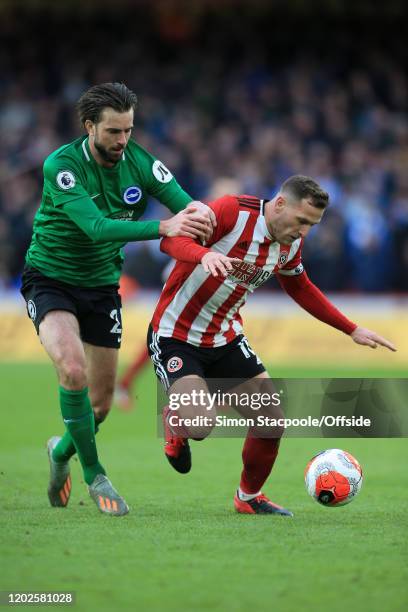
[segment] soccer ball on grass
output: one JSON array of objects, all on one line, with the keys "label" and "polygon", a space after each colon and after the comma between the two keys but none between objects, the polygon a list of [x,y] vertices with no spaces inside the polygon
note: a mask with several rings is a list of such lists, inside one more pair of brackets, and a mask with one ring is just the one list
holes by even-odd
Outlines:
[{"label": "soccer ball on grass", "polygon": [[305,469],[305,483],[307,491],[312,498],[323,505],[332,507],[345,505],[351,502],[357,495],[361,488],[363,479],[361,466],[355,458],[348,452],[338,449],[329,449],[318,454],[310,460]]}]

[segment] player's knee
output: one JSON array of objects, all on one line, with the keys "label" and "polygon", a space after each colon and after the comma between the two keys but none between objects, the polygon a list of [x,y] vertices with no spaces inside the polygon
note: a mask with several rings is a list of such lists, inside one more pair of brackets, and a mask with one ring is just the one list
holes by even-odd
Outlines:
[{"label": "player's knee", "polygon": [[200,441],[204,439],[210,435],[215,425],[215,423],[213,424],[209,424],[205,426],[197,427],[193,427],[189,428],[189,436],[187,437]]},{"label": "player's knee", "polygon": [[110,410],[111,405],[109,401],[109,403],[104,402],[104,403],[93,406],[93,412],[94,410],[95,419],[99,422],[97,423],[102,423],[106,418]]},{"label": "player's knee", "polygon": [[195,426],[183,427],[187,433],[187,437],[192,439],[201,441],[209,436],[214,428],[215,424],[209,424],[200,426]]},{"label": "player's knee", "polygon": [[84,365],[73,360],[63,362],[58,368],[60,383],[65,388],[72,390],[78,390],[82,389],[87,386],[86,370]]},{"label": "player's knee", "polygon": [[110,406],[106,408],[106,407],[97,406],[93,408],[95,420],[95,424],[99,425],[100,424],[105,420],[109,412]]},{"label": "player's knee", "polygon": [[91,398],[93,410],[95,415],[101,422],[105,419],[109,412],[112,404],[114,392],[114,386],[112,385],[105,386],[100,389],[96,395],[91,393]]},{"label": "player's knee", "polygon": [[285,417],[284,413],[280,407],[275,407],[274,411],[273,416],[277,424],[274,431],[274,438],[276,439],[280,439],[284,435],[285,431],[284,423]]},{"label": "player's knee", "polygon": [[284,426],[282,425],[277,425],[273,427],[272,426],[271,431],[268,432],[268,435],[271,435],[274,439],[278,439],[280,440],[284,434],[285,430]]},{"label": "player's knee", "polygon": [[216,423],[216,416],[214,411],[204,411],[186,418],[184,420],[183,426],[188,435],[188,437],[194,439],[201,440],[209,436],[214,428]]},{"label": "player's knee", "polygon": [[259,414],[257,416],[256,424],[253,424],[250,428],[250,430],[254,436],[258,438],[275,439],[280,439],[283,435],[285,430],[284,423],[284,415],[279,407],[275,407],[270,410],[264,410]]}]

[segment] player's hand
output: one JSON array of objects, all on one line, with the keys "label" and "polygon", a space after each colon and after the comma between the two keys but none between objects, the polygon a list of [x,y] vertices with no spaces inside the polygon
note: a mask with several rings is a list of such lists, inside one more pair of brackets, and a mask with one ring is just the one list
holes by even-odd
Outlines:
[{"label": "player's hand", "polygon": [[217,225],[216,215],[212,209],[201,201],[192,201],[187,205],[187,209],[193,208],[202,214],[206,218],[208,219],[211,224],[211,233],[209,236],[210,239],[213,230]]},{"label": "player's hand", "polygon": [[368,346],[375,349],[379,345],[383,346],[394,352],[397,350],[393,344],[375,332],[365,328],[357,327],[351,334],[351,339],[358,344]]},{"label": "player's hand", "polygon": [[220,274],[225,277],[227,276],[229,272],[233,270],[233,263],[237,263],[241,261],[237,258],[232,258],[222,254],[214,251],[210,251],[203,256],[201,260],[205,272],[210,273],[215,277],[218,277]]},{"label": "player's hand", "polygon": [[217,224],[215,213],[207,205],[200,201],[193,201],[188,204],[184,212],[188,214],[193,214],[195,219],[205,222],[207,226],[206,231],[204,236],[201,240],[204,245],[211,237],[213,233],[214,229]]},{"label": "player's hand", "polygon": [[160,236],[174,237],[179,236],[183,236],[202,241],[206,241],[207,236],[211,236],[212,230],[211,222],[207,218],[197,211],[195,207],[191,207],[183,210],[169,219],[160,221],[159,230]]}]

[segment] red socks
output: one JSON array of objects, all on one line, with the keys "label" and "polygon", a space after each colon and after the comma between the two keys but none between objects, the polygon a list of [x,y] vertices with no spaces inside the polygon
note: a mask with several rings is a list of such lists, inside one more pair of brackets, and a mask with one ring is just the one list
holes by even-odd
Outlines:
[{"label": "red socks", "polygon": [[280,439],[270,438],[256,438],[252,437],[248,434],[243,447],[242,456],[244,468],[241,475],[240,489],[247,494],[258,493],[262,488],[271,471],[278,454]]}]

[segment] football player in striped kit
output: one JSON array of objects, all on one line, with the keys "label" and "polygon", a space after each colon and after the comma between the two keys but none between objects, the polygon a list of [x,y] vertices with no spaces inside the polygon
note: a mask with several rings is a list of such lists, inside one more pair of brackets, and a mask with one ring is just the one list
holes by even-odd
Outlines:
[{"label": "football player in striped kit", "polygon": [[[318,319],[350,336],[354,342],[374,348],[381,345],[395,351],[393,344],[372,331],[358,326],[341,313],[309,279],[302,263],[302,244],[310,229],[321,221],[329,202],[329,195],[311,178],[297,175],[285,181],[276,196],[269,201],[246,195],[222,197],[209,204],[216,216],[217,226],[211,239],[205,246],[188,237],[163,238],[161,245],[162,250],[178,261],[165,285],[153,316],[148,335],[148,347],[157,375],[169,394],[208,391],[208,382],[212,379],[231,379],[231,391],[236,391],[237,378],[240,382],[239,390],[274,390],[265,368],[243,334],[240,310],[248,295],[265,282],[271,275],[275,275],[284,290],[303,308]],[[272,502],[262,492],[262,488],[271,471],[277,456],[283,428],[275,428],[272,434],[250,426],[242,449],[243,469],[234,501],[235,508],[239,513],[293,516],[290,511]],[[205,438],[213,429],[216,411],[203,403],[199,406],[187,405],[180,407],[176,414],[167,407],[163,413],[165,436],[165,453],[172,466],[183,474],[191,469],[191,455],[188,438]],[[209,417],[198,427],[192,427],[187,419],[193,416]],[[274,407],[271,414],[277,418],[281,415],[280,408]],[[237,410],[248,416],[248,411],[236,406]]]}]

